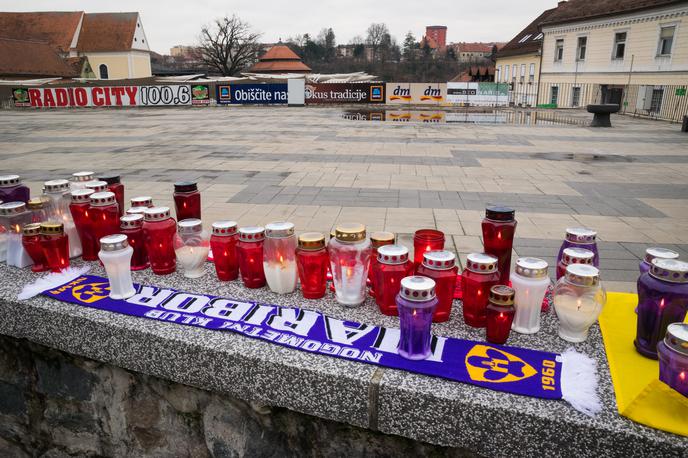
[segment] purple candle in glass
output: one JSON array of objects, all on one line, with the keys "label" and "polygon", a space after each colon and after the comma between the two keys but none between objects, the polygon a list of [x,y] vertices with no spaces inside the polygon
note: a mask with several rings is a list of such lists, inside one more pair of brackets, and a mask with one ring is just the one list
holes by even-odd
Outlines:
[{"label": "purple candle in glass", "polygon": [[23,184],[19,175],[5,175],[0,177],[0,202],[22,202],[27,203],[30,198],[30,189]]},{"label": "purple candle in glass", "polygon": [[659,368],[660,372],[659,379],[684,396],[688,397],[688,324],[682,323],[673,323],[668,326],[666,335],[663,341],[658,344]]},{"label": "purple candle in glass", "polygon": [[640,275],[649,271],[651,267],[652,260],[657,258],[662,259],[676,259],[679,257],[679,253],[675,252],[675,251],[659,247],[651,247],[646,249],[644,259],[640,261],[639,267]]},{"label": "purple candle in glass", "polygon": [[596,243],[597,232],[589,228],[577,227],[571,227],[566,229],[566,235],[563,243],[562,244],[557,257],[557,264],[559,264],[562,259],[564,249],[572,247],[586,249],[594,253],[593,261],[593,265],[599,268],[599,255]]},{"label": "purple candle in glass", "polygon": [[398,354],[406,359],[421,360],[428,358],[431,353],[431,327],[433,314],[438,302],[435,293],[435,281],[429,278],[420,276],[410,276],[402,279],[400,291],[396,298],[396,302],[399,314],[400,324],[400,338],[398,346]]},{"label": "purple candle in glass", "polygon": [[653,259],[650,271],[640,276],[637,283],[639,301],[637,309],[638,316],[636,338],[634,342],[637,351],[648,358],[657,359],[657,344],[664,339],[668,325],[672,323],[683,322],[688,311],[688,263],[681,261],[669,259]]}]

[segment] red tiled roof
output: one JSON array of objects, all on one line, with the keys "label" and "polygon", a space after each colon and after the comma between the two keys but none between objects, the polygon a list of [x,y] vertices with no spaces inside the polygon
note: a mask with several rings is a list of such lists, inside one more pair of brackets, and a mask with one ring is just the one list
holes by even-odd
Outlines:
[{"label": "red tiled roof", "polygon": [[296,54],[286,45],[279,44],[274,46],[273,46],[264,53],[259,59],[259,61],[280,60],[296,60],[301,61],[300,57]]},{"label": "red tiled roof", "polygon": [[311,71],[311,68],[304,64],[299,57],[286,45],[279,44],[272,47],[264,54],[260,57],[258,62],[249,69],[249,72],[256,73],[306,73]]},{"label": "red tiled roof", "polygon": [[542,42],[542,38],[536,39],[540,32],[540,23],[546,20],[555,12],[556,8],[545,11],[534,20],[496,53],[495,58],[501,58],[510,56],[536,53],[541,50]]},{"label": "red tiled roof", "polygon": [[68,52],[83,12],[78,11],[74,12],[22,12],[18,13],[0,12],[0,37],[10,38],[18,40],[28,40],[48,43],[62,52]]},{"label": "red tiled roof", "polygon": [[471,43],[465,43],[461,42],[463,43],[458,43],[458,52],[474,52],[491,53],[494,44],[490,43],[481,43],[477,42]]},{"label": "red tiled roof", "polygon": [[78,72],[57,54],[54,48],[47,43],[34,41],[0,38],[0,76],[29,76],[52,77],[80,77],[80,67]]},{"label": "red tiled roof", "polygon": [[82,26],[77,46],[78,52],[98,52],[127,51],[131,50],[138,19],[138,13],[134,12],[127,13],[89,13],[84,15]]},{"label": "red tiled roof", "polygon": [[613,15],[660,7],[669,6],[675,4],[686,3],[686,0],[571,0],[564,2],[560,2],[558,6],[552,14],[545,20],[541,22],[541,25],[569,22]]}]

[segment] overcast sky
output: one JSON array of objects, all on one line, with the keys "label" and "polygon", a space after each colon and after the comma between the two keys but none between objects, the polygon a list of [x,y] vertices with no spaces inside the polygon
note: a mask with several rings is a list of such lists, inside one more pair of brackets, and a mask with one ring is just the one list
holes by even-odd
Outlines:
[{"label": "overcast sky", "polygon": [[347,43],[356,35],[365,36],[365,30],[371,22],[384,22],[400,43],[409,30],[420,40],[426,25],[447,25],[448,42],[465,41],[508,41],[545,9],[556,6],[557,0],[531,0],[523,1],[501,0],[418,0],[412,1],[372,0],[224,0],[120,0],[116,2],[99,0],[0,0],[0,11],[56,11],[83,10],[87,12],[137,11],[141,14],[143,26],[153,51],[168,55],[170,47],[179,44],[195,44],[201,27],[216,17],[234,13],[252,25],[255,30],[263,34],[261,41],[272,42],[299,34],[308,33],[315,37],[321,28],[332,27],[338,44]]}]

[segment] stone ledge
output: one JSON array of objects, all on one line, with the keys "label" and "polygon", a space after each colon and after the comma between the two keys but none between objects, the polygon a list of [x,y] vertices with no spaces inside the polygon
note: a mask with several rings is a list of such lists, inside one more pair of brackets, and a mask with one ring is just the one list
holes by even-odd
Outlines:
[{"label": "stone ledge", "polygon": [[[640,426],[618,415],[599,328],[594,327],[587,342],[574,346],[594,358],[598,364],[603,412],[593,419],[581,414],[562,401],[551,401],[496,392],[474,386],[289,349],[230,333],[214,331],[120,315],[59,302],[41,296],[21,303],[15,299],[22,286],[36,278],[30,271],[13,269],[1,265],[0,273],[5,278],[0,288],[0,333],[17,338],[22,338],[63,351],[187,385],[231,395],[243,400],[277,406],[324,418],[444,446],[458,447],[489,456],[531,456],[536,453],[621,455],[630,456],[682,456],[688,447],[688,439]],[[297,294],[278,296],[265,289],[247,291],[237,282],[219,284],[208,264],[209,275],[197,280],[188,280],[177,274],[163,277],[154,276],[148,271],[134,273],[134,281],[184,290],[283,305],[315,309],[333,317],[386,326],[396,326],[396,318],[381,316],[372,300],[356,310],[341,307],[330,297],[321,301],[306,301]],[[541,332],[534,336],[513,335],[508,344],[560,352],[570,345],[556,337],[556,319],[552,311],[544,316]],[[460,308],[456,307],[450,321],[433,327],[437,334],[483,340],[483,332],[467,328],[461,319]],[[105,276],[100,267],[93,265],[92,274]]]}]

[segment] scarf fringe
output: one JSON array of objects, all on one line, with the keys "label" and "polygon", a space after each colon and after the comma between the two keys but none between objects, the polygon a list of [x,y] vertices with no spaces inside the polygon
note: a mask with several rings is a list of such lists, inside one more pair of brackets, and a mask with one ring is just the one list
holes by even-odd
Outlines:
[{"label": "scarf fringe", "polygon": [[597,393],[597,387],[598,383],[597,372],[595,361],[586,355],[569,348],[561,354],[562,362],[562,373],[561,380],[562,398],[569,403],[577,410],[589,416],[595,416],[602,408],[601,402]]},{"label": "scarf fringe", "polygon": [[51,273],[40,278],[35,281],[24,286],[23,290],[18,295],[18,300],[24,300],[29,299],[42,293],[45,291],[61,286],[72,281],[80,276],[85,274],[90,270],[89,266],[82,266],[80,267],[69,267],[63,270],[59,273]]}]

